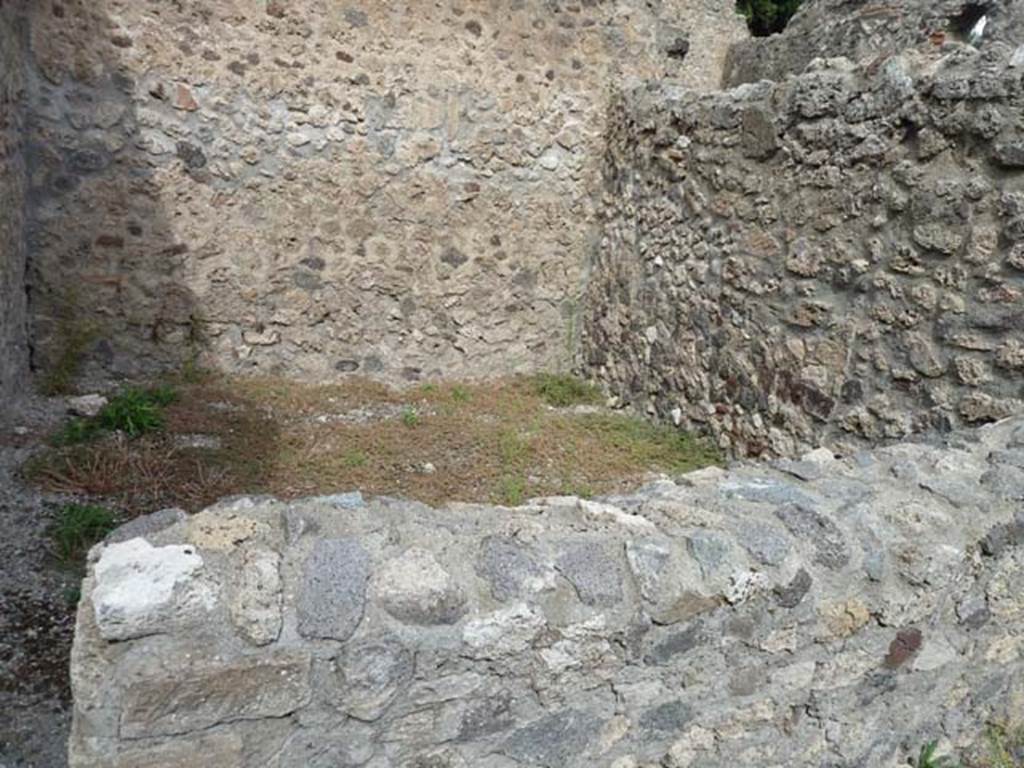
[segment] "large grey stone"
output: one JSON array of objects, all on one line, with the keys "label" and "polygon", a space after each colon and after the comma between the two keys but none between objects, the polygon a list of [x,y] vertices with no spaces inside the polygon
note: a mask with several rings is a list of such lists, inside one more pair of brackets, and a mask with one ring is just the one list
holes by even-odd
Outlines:
[{"label": "large grey stone", "polygon": [[513,539],[504,537],[489,537],[483,541],[476,563],[476,572],[489,582],[494,599],[503,601],[517,599],[537,591],[544,585],[546,570],[540,565],[536,556],[529,548]]},{"label": "large grey stone", "polygon": [[123,524],[108,535],[104,541],[109,544],[123,542],[135,538],[144,538],[185,520],[187,516],[186,511],[176,508],[168,508],[138,517]]},{"label": "large grey stone", "polygon": [[620,558],[610,554],[605,544],[594,542],[580,542],[566,545],[556,564],[557,569],[572,583],[581,601],[590,606],[610,607],[619,603],[623,597],[623,582],[624,570]]},{"label": "large grey stone", "polygon": [[347,640],[355,631],[363,617],[371,565],[369,555],[358,541],[351,539],[325,539],[317,541],[302,566],[302,579],[296,607],[299,633],[307,637],[340,640]]},{"label": "large grey stone", "polygon": [[791,548],[791,540],[780,530],[775,526],[754,522],[741,526],[737,530],[738,539],[742,545],[753,558],[764,565],[775,566],[780,565],[785,559]]}]

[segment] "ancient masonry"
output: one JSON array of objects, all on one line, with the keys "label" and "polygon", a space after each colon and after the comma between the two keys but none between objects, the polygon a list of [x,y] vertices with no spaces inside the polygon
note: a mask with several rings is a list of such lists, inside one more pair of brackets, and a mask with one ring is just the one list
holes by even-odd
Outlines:
[{"label": "ancient masonry", "polygon": [[[738,765],[895,768],[927,741],[969,753],[989,723],[1021,719],[1024,708],[1024,423],[1024,314],[1024,2],[808,0],[783,36],[748,41],[730,0],[559,0],[360,2],[258,0],[194,3],[117,0],[0,1],[0,397],[18,388],[27,371],[82,364],[87,375],[137,376],[196,361],[225,370],[323,378],[355,373],[403,381],[576,366],[618,399],[659,419],[706,430],[734,455],[805,456],[663,480],[624,497],[540,499],[515,510],[460,505],[440,510],[352,493],[298,502],[235,498],[192,518],[168,509],[124,527],[91,552],[71,663],[76,712],[69,759],[78,768],[234,767],[501,768],[712,768]],[[929,441],[864,448],[924,433]]]},{"label": "ancient masonry", "polygon": [[229,501],[190,518],[172,509],[131,523],[94,549],[79,611],[73,667],[76,712],[70,752],[73,768],[212,765],[218,768],[392,768],[734,768],[738,766],[897,768],[929,740],[966,751],[983,737],[985,723],[1020,718],[1024,705],[1024,419],[1018,418],[958,436],[945,447],[905,444],[837,460],[826,450],[769,465],[707,470],[599,502],[568,498],[541,499],[515,510],[466,505],[435,510],[413,503],[348,494],[293,503],[246,498]]},{"label": "ancient masonry", "polygon": [[687,427],[705,427],[737,454],[787,453],[821,444],[889,439],[998,419],[1024,408],[1024,51],[993,42],[980,51],[954,43],[937,54],[925,48],[855,66],[845,59],[819,60],[802,75],[705,96],[670,85],[638,88],[623,95],[614,106],[605,180],[606,227],[587,291],[584,354],[593,374],[624,398]]},{"label": "ancient masonry", "polygon": [[[728,0],[513,0],[509,2],[346,2],[262,0],[197,3],[141,3],[134,0],[49,0],[19,4],[27,34],[31,240],[31,318],[36,368],[51,368],[78,346],[88,373],[132,376],[175,367],[194,356],[223,370],[322,378],[354,373],[407,381],[429,376],[494,374],[568,367],[579,320],[578,306],[586,254],[595,237],[595,205],[607,111],[613,89],[648,78],[677,77],[699,89],[718,87],[729,43],[747,34]],[[68,317],[79,333],[69,340]]]}]

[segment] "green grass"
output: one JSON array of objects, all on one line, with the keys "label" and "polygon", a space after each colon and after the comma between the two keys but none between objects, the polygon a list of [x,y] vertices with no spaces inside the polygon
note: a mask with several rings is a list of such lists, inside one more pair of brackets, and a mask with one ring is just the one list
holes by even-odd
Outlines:
[{"label": "green grass", "polygon": [[722,464],[723,458],[719,450],[706,440],[668,425],[661,425],[623,414],[587,414],[582,417],[582,422],[590,429],[601,434],[605,442],[631,456],[639,463],[659,467],[669,473],[683,473],[709,466]]},{"label": "green grass", "polygon": [[[447,382],[427,390],[393,390],[380,383],[356,378],[332,385],[308,385],[282,380],[214,376],[195,385],[176,380],[180,396],[174,405],[160,411],[175,395],[170,389],[122,393],[101,418],[69,423],[55,440],[81,444],[56,446],[35,456],[23,472],[39,487],[78,498],[102,499],[128,516],[166,506],[198,510],[225,496],[259,492],[290,499],[332,492],[339,488],[359,488],[368,495],[400,496],[439,506],[452,501],[518,504],[530,497],[569,494],[584,497],[623,492],[656,473],[674,475],[722,461],[710,444],[666,426],[661,427],[603,408],[577,410],[551,407],[548,403],[599,399],[595,390],[582,383],[547,377],[540,379],[548,399],[539,395],[534,378]],[[221,448],[201,452],[176,450],[174,436],[199,434],[220,438]],[[324,424],[312,417],[341,409],[370,409],[381,415],[365,422],[341,420]],[[136,439],[101,439],[111,428],[142,435]],[[413,471],[429,462],[436,472]]]},{"label": "green grass", "polygon": [[982,748],[973,752],[973,757],[962,763],[951,756],[937,755],[937,742],[933,741],[924,745],[916,758],[910,761],[911,768],[1024,768],[1024,727],[1010,727],[1002,725],[990,725],[986,731]]},{"label": "green grass", "polygon": [[600,391],[593,385],[577,377],[569,375],[544,373],[532,377],[532,385],[535,393],[549,405],[555,407],[568,407],[576,405],[592,405],[597,404],[602,400]]},{"label": "green grass", "polygon": [[163,409],[175,400],[174,391],[166,386],[154,389],[147,390],[128,388],[115,395],[97,416],[100,427],[109,431],[120,431],[131,437],[138,437],[147,433],[161,431],[166,424]]},{"label": "green grass", "polygon": [[51,441],[54,446],[61,447],[80,444],[92,440],[103,431],[96,419],[73,418],[69,421],[52,437]]},{"label": "green grass", "polygon": [[76,418],[69,421],[52,437],[52,444],[61,447],[89,442],[105,432],[122,432],[133,438],[149,433],[163,431],[166,423],[164,409],[178,398],[175,390],[168,385],[147,389],[127,388],[114,395],[95,418],[89,419]]},{"label": "green grass", "polygon": [[54,547],[54,554],[63,565],[70,567],[78,565],[90,547],[102,539],[116,527],[117,521],[115,514],[106,508],[90,505],[71,504],[62,507],[51,529],[51,536]]},{"label": "green grass", "polygon": [[365,451],[356,449],[345,451],[342,457],[342,466],[348,469],[354,469],[363,467],[367,465],[369,458]]},{"label": "green grass", "polygon": [[989,727],[985,737],[987,755],[986,762],[981,764],[985,768],[1024,768],[1024,760],[1020,759],[1024,751],[1024,726],[1014,728],[998,725]]},{"label": "green grass", "polygon": [[957,764],[950,756],[938,756],[935,754],[937,749],[937,742],[933,741],[923,745],[917,758],[912,764],[913,768],[956,768]]},{"label": "green grass", "polygon": [[526,481],[523,477],[515,475],[507,475],[501,479],[499,490],[499,496],[502,503],[507,506],[517,506],[522,504],[526,498]]}]

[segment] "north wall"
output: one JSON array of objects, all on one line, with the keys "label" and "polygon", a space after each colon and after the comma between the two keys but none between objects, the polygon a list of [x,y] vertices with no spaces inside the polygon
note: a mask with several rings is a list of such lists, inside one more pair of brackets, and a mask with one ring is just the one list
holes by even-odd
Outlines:
[{"label": "north wall", "polygon": [[729,0],[592,0],[587,2],[523,0],[502,3],[237,0],[197,4],[62,0],[32,5],[25,20],[31,31],[32,319],[38,370],[80,363],[84,374],[142,375],[194,362],[228,371],[322,378],[354,373],[404,381],[439,375],[489,375],[567,366],[579,323],[578,302],[585,258],[593,243],[606,115],[612,89],[648,78],[674,77],[701,91],[719,86],[728,46],[747,34]]}]

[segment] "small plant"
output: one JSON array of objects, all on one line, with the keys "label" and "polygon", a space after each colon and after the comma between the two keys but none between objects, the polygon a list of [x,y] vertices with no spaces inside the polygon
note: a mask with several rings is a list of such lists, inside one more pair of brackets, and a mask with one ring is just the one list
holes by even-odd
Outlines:
[{"label": "small plant", "polygon": [[354,469],[365,466],[368,462],[368,457],[366,453],[357,449],[346,451],[342,458],[342,463],[345,468]]},{"label": "small plant", "polygon": [[530,458],[530,443],[516,429],[503,429],[498,436],[498,447],[502,464],[507,469],[519,467],[525,463]]},{"label": "small plant", "polygon": [[183,363],[178,375],[178,379],[183,383],[188,384],[199,384],[211,378],[212,373],[200,365],[197,354],[191,354]]},{"label": "small plant", "polygon": [[131,437],[162,430],[165,423],[164,408],[177,400],[176,392],[168,385],[145,390],[132,388],[126,389],[114,396],[95,418],[88,419],[76,418],[69,421],[52,437],[52,443],[57,447],[65,447],[91,441],[106,431],[121,431]]},{"label": "small plant", "polygon": [[437,384],[428,382],[421,385],[420,388],[420,392],[425,395],[432,395],[438,393],[438,388]]},{"label": "small plant", "polygon": [[88,442],[98,436],[102,430],[97,421],[93,419],[73,418],[64,425],[52,438],[53,446],[62,447]]},{"label": "small plant", "polygon": [[147,390],[128,388],[113,397],[98,415],[97,420],[100,427],[110,431],[120,431],[131,437],[137,437],[150,432],[160,431],[164,428],[165,420],[163,409],[177,398],[173,388],[164,386]]},{"label": "small plant", "polygon": [[912,764],[913,768],[957,768],[957,764],[954,759],[948,756],[936,756],[937,745],[937,741],[931,741],[923,746],[920,751],[918,758]]},{"label": "small plant", "polygon": [[401,416],[402,423],[407,427],[411,428],[417,426],[421,420],[418,412],[415,408],[408,406],[403,408]]},{"label": "small plant", "polygon": [[533,377],[532,383],[535,393],[539,396],[549,405],[555,407],[568,407],[576,405],[597,404],[601,399],[599,390],[593,385],[574,376],[558,374],[540,374]]},{"label": "small plant", "polygon": [[460,385],[454,385],[451,390],[451,399],[457,403],[463,403],[468,402],[471,398],[469,391],[464,387]]},{"label": "small plant", "polygon": [[724,458],[715,446],[703,439],[669,425],[652,423],[636,417],[616,413],[612,414],[590,414],[583,417],[583,421],[591,429],[602,434],[606,443],[635,457],[638,461],[657,466],[666,471],[682,473],[708,466],[722,464]]},{"label": "small plant", "polygon": [[62,507],[51,530],[55,555],[64,566],[72,566],[77,564],[88,548],[110,533],[116,526],[116,516],[110,511],[100,506],[70,504]]},{"label": "small plant", "polygon": [[66,587],[63,591],[63,596],[69,608],[73,609],[76,608],[81,599],[81,586],[76,584],[76,585]]},{"label": "small plant", "polygon": [[499,489],[499,495],[501,502],[507,506],[517,506],[522,504],[525,499],[526,493],[526,482],[522,477],[517,476],[508,475],[502,478]]},{"label": "small plant", "polygon": [[986,768],[1024,768],[1024,727],[1013,729],[1003,725],[991,725],[986,732],[986,744],[987,760],[982,765]]},{"label": "small plant", "polygon": [[754,36],[766,36],[783,31],[790,19],[798,9],[802,0],[737,0],[737,10],[747,21],[749,29]]}]

